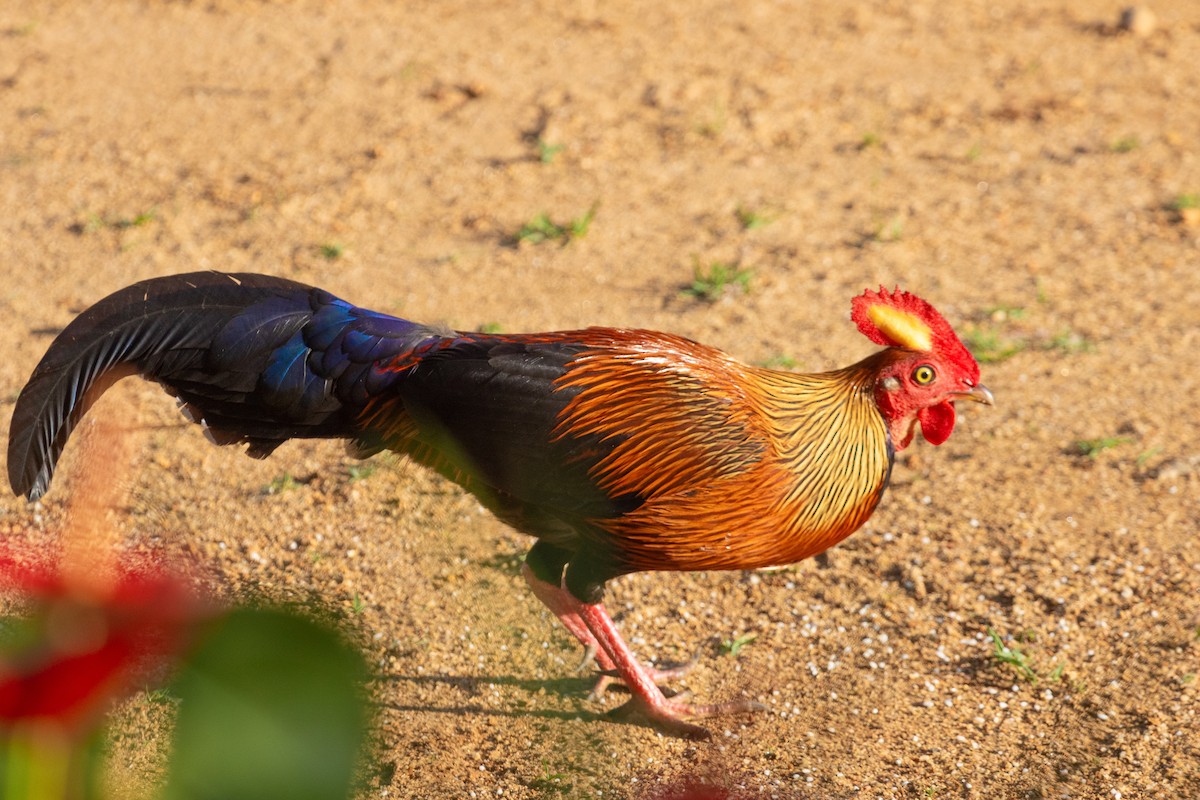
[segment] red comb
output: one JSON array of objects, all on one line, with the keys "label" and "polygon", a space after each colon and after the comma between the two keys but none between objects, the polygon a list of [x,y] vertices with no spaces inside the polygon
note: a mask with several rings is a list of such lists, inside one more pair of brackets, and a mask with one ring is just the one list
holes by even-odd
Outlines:
[{"label": "red comb", "polygon": [[[877,344],[886,346],[927,351],[959,363],[974,380],[978,380],[979,368],[974,359],[942,315],[927,302],[913,294],[899,289],[889,292],[881,286],[878,292],[868,290],[852,299],[852,319],[864,335]],[[872,309],[879,315],[879,309],[890,309],[915,318],[914,330],[922,327],[927,329],[928,347],[914,346],[914,339],[900,340],[895,334],[881,328],[872,317]]]}]

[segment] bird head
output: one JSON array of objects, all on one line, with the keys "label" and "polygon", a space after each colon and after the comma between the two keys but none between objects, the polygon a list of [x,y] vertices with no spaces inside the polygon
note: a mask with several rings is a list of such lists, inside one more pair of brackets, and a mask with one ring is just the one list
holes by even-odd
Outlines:
[{"label": "bird head", "polygon": [[894,447],[898,450],[910,445],[918,421],[923,437],[932,444],[939,445],[949,438],[956,420],[955,400],[962,399],[993,405],[992,393],[979,382],[980,372],[978,364],[947,322],[930,304],[915,295],[898,289],[890,293],[881,287],[879,292],[867,291],[852,300],[852,318],[861,332],[874,342],[888,347],[887,356],[881,359],[874,387],[876,402],[889,427]]}]

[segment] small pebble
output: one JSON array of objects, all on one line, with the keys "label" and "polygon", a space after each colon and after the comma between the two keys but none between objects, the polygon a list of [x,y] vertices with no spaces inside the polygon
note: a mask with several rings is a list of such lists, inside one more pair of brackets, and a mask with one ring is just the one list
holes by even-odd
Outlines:
[{"label": "small pebble", "polygon": [[913,566],[910,571],[909,577],[912,584],[913,594],[916,599],[921,600],[925,599],[927,595],[927,587],[923,577],[923,572],[919,567]]},{"label": "small pebble", "polygon": [[1157,22],[1155,14],[1148,8],[1143,6],[1130,6],[1122,10],[1119,22],[1119,28],[1123,31],[1128,32],[1140,37],[1146,37],[1154,32]]}]

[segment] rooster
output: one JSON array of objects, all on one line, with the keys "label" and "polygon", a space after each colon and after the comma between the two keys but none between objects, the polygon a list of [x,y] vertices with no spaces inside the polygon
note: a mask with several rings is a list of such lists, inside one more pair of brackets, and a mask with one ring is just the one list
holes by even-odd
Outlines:
[{"label": "rooster", "polygon": [[265,275],[203,272],[146,280],[116,292],[81,314],[56,338],[18,398],[11,425],[7,467],[13,490],[33,500],[45,493],[70,433],[96,397],[116,379],[134,373],[161,384],[215,444],[244,444],[251,457],[266,457],[288,438],[344,438],[358,458],[389,450],[405,455],[462,486],[501,520],[536,539],[521,570],[533,592],[581,643],[601,674],[594,695],[618,679],[632,695],[622,708],[677,736],[706,737],[700,718],[758,708],[748,700],[709,705],[687,702],[657,686],[679,672],[646,667],[635,658],[601,601],[607,581],[634,572],[750,569],[790,564],[826,550],[861,526],[872,514],[888,483],[895,452],[909,446],[917,426],[932,445],[946,441],[955,425],[955,400],[993,403],[975,361],[943,317],[929,304],[906,291],[867,291],[852,300],[852,319],[868,339],[885,348],[844,369],[818,374],[798,374],[748,366],[717,350],[666,332],[607,328],[511,335],[452,331],[353,306],[324,290]]}]

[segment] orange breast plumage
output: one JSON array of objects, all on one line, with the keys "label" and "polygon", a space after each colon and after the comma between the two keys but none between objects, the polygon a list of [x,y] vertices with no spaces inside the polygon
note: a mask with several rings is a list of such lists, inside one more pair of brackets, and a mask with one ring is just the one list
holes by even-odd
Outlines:
[{"label": "orange breast plumage", "polygon": [[591,471],[600,486],[612,495],[635,495],[641,500],[635,509],[618,517],[595,521],[598,528],[618,540],[624,571],[730,569],[769,566],[795,562],[831,546],[862,525],[874,509],[887,482],[892,460],[887,430],[870,394],[873,371],[870,359],[845,370],[813,376],[750,368],[711,348],[665,334],[655,334],[652,341],[608,342],[577,357],[559,383],[578,392],[561,416],[556,436],[595,437],[616,443]]}]

